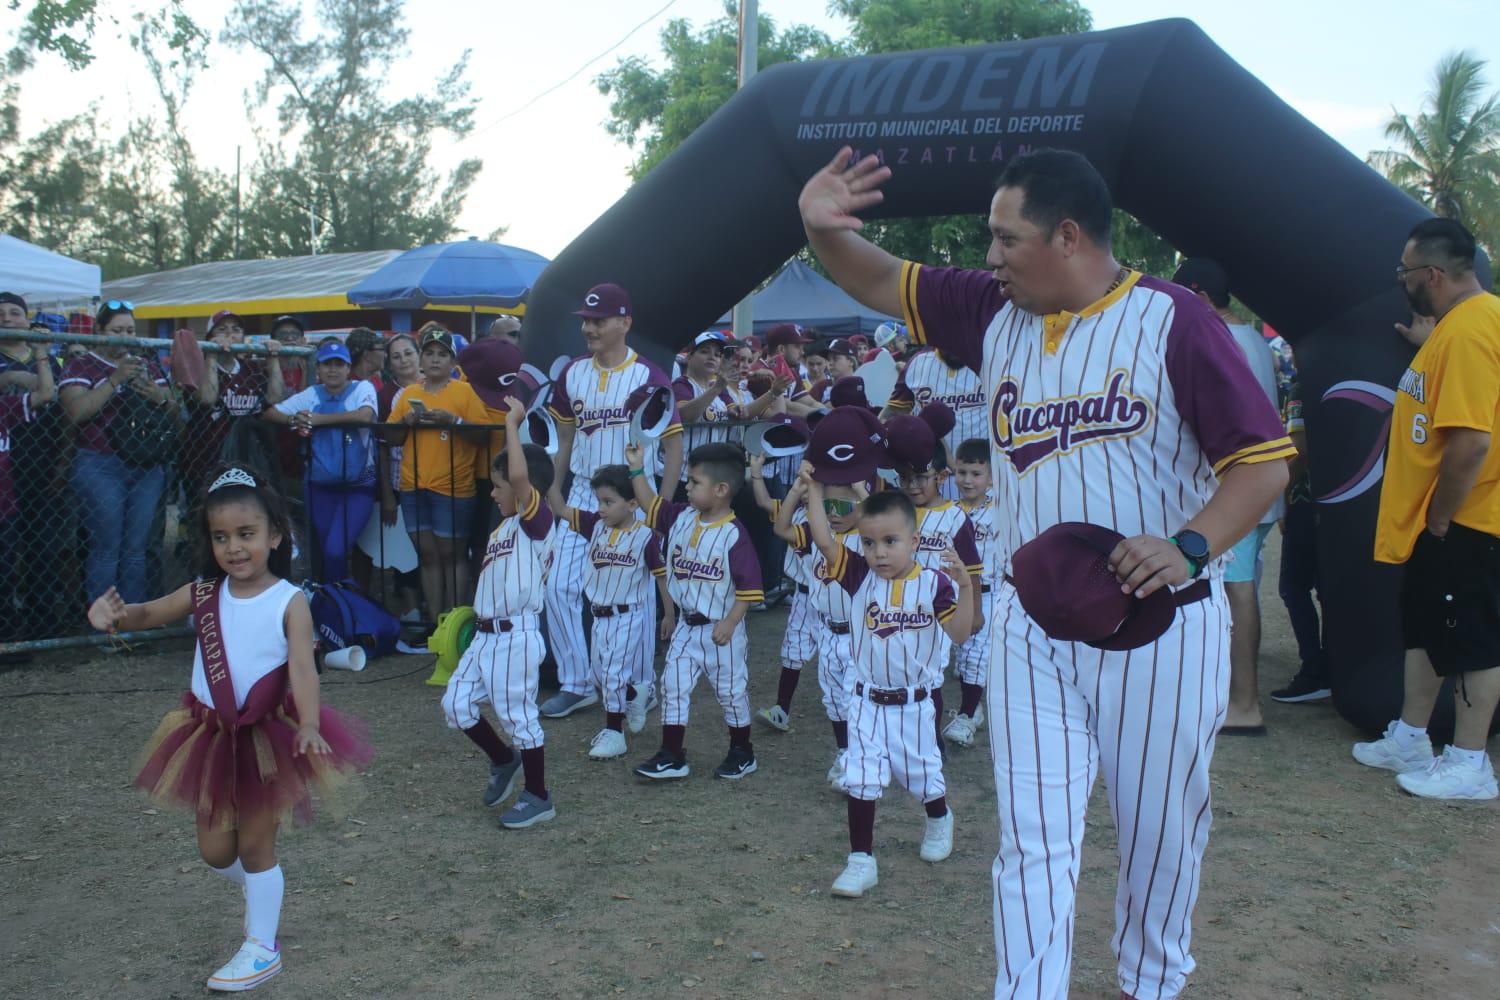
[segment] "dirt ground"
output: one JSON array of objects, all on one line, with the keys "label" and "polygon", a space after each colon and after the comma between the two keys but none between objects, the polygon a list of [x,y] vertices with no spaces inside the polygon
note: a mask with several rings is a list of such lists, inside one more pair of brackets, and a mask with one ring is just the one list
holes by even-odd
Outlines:
[{"label": "dirt ground", "polygon": [[[797,695],[793,734],[755,733],[761,771],[738,784],[711,779],[725,740],[710,694],[699,685],[687,742],[696,773],[685,783],[645,787],[628,770],[656,747],[656,714],[622,761],[594,764],[584,754],[601,720],[597,710],[547,725],[549,779],[560,808],[558,820],[527,832],[503,832],[480,802],[487,766],[458,734],[445,730],[425,657],[390,657],[357,674],[325,675],[325,700],[367,721],[379,756],[312,825],[284,832],[280,847],[288,882],[281,934],[288,971],[259,992],[280,997],[586,997],[675,993],[705,997],[984,996],[994,975],[988,873],[998,834],[987,750],[979,748],[950,757],[949,788],[958,824],[955,854],[937,867],[917,860],[923,814],[909,798],[888,794],[876,823],[881,883],[864,901],[833,899],[827,890],[847,851],[843,805],[822,780],[833,747],[810,669]],[[1351,759],[1347,747],[1358,735],[1327,706],[1283,706],[1267,701],[1270,738],[1223,738],[1213,763],[1215,819],[1196,916],[1189,998],[1500,998],[1500,809],[1421,802]],[[240,896],[198,860],[189,818],[151,808],[130,786],[132,760],[188,679],[188,647],[176,642],[129,655],[54,656],[0,676],[0,890],[8,997],[192,997],[240,942]],[[1115,840],[1101,786],[1090,811],[1077,931],[1073,997],[1115,998],[1111,936]],[[1280,604],[1268,585],[1261,690],[1276,688],[1295,670],[1295,652]],[[771,701],[783,612],[752,616],[752,704]]]}]

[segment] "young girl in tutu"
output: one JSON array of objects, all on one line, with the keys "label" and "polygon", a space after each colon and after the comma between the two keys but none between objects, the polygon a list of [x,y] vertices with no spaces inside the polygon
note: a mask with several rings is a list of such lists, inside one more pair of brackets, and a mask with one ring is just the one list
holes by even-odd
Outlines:
[{"label": "young girl in tutu", "polygon": [[208,865],[243,889],[246,939],[236,955],[207,981],[208,989],[227,992],[248,990],[279,974],[283,966],[276,938],[285,881],[274,850],[278,826],[288,814],[310,818],[312,791],[368,759],[368,748],[349,721],[319,704],[319,684],[314,662],[312,617],[304,594],[284,578],[290,571],[291,535],[285,504],[257,475],[236,466],[211,472],[198,519],[200,579],[155,602],[127,605],[112,587],[89,609],[89,621],[99,631],[136,630],[178,621],[191,612],[198,635],[190,689],[179,707],[165,716],[147,748],[144,765],[136,781],[156,803],[184,805],[195,811],[200,854]]}]

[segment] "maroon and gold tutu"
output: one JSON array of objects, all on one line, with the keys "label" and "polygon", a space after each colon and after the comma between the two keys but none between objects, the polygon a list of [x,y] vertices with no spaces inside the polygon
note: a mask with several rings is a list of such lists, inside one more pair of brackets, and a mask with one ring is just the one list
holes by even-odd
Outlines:
[{"label": "maroon and gold tutu", "polygon": [[237,828],[241,814],[261,814],[268,810],[284,818],[290,815],[303,822],[312,818],[312,793],[327,794],[345,775],[369,762],[372,754],[361,723],[325,706],[319,712],[319,730],[331,753],[294,755],[299,718],[288,694],[288,671],[284,666],[260,679],[250,692],[237,724],[225,726],[218,712],[186,693],[179,708],[166,714],[146,748],[136,782],[156,804],[191,808],[202,826],[215,833]]}]

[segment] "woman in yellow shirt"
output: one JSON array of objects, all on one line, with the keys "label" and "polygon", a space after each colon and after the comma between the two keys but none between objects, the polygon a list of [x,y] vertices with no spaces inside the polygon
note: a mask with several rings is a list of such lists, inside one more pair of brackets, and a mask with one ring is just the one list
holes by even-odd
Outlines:
[{"label": "woman in yellow shirt", "polygon": [[424,329],[419,341],[422,379],[401,391],[392,406],[385,435],[387,442],[403,445],[400,474],[400,497],[404,521],[419,555],[423,589],[431,622],[446,610],[468,601],[470,584],[467,561],[463,558],[466,535],[476,497],[472,470],[478,444],[484,441],[485,431],[463,428],[464,423],[484,423],[485,408],[469,384],[452,378],[455,356],[452,333],[435,326]]}]

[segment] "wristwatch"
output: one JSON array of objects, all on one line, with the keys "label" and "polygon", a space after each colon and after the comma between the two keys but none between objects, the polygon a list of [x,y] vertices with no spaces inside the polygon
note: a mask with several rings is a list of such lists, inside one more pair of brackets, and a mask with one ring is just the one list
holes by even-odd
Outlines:
[{"label": "wristwatch", "polygon": [[1169,539],[1185,557],[1189,563],[1190,577],[1195,579],[1200,577],[1210,560],[1210,550],[1207,540],[1198,532],[1185,529]]}]

